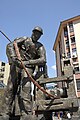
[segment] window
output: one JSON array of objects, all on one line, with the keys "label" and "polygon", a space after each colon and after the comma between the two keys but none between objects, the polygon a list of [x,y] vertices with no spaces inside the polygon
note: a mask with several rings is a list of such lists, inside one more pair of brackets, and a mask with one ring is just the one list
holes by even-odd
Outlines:
[{"label": "window", "polygon": [[78,62],[77,58],[73,58],[73,62]]},{"label": "window", "polygon": [[2,67],[0,70],[0,72],[4,72],[5,71],[5,67]]},{"label": "window", "polygon": [[66,41],[66,47],[69,47],[69,41]]},{"label": "window", "polygon": [[77,82],[77,90],[80,90],[80,80],[75,81]]},{"label": "window", "polygon": [[71,43],[75,43],[75,37],[72,37],[71,39]]},{"label": "window", "polygon": [[64,36],[67,37],[68,36],[68,32],[66,31],[64,31]]},{"label": "window", "polygon": [[70,64],[70,60],[66,60],[68,61],[64,61],[64,66],[68,66]]},{"label": "window", "polygon": [[67,52],[67,57],[70,58],[71,56],[70,52]]},{"label": "window", "polygon": [[76,52],[76,48],[72,48],[72,53]]},{"label": "window", "polygon": [[2,72],[6,71],[5,70],[5,66],[3,69],[2,67]]},{"label": "window", "polygon": [[4,74],[0,73],[0,78],[4,78]]},{"label": "window", "polygon": [[73,32],[74,31],[73,27],[73,23],[71,21],[69,24],[69,28],[70,32]]},{"label": "window", "polygon": [[72,56],[75,57],[77,56],[77,53],[76,48],[72,48]]},{"label": "window", "polygon": [[3,61],[1,65],[4,66],[5,66],[5,63]]},{"label": "window", "polygon": [[64,27],[64,36],[67,37],[68,35],[67,27],[68,26]]},{"label": "window", "polygon": [[77,72],[79,71],[79,67],[74,67],[74,71]]}]

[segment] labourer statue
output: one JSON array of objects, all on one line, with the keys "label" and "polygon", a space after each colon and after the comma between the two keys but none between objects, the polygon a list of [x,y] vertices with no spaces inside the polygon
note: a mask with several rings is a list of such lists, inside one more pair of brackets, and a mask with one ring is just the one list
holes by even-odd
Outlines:
[{"label": "labourer statue", "polygon": [[[9,61],[10,67],[10,73],[8,81],[8,113],[7,113],[10,117],[13,113],[14,115],[15,101],[17,95],[18,97],[18,101],[19,107],[21,118],[20,120],[24,120],[27,116],[30,120],[32,119],[32,109],[31,92],[31,82],[29,78],[23,68],[21,62],[17,57],[16,55],[16,51],[14,46],[14,42],[16,42],[21,58],[22,61],[25,66],[25,67],[29,73],[35,80],[41,76],[46,77],[48,77],[47,73],[46,58],[46,52],[44,47],[42,43],[38,42],[38,41],[42,34],[43,36],[43,31],[41,27],[37,26],[32,30],[32,34],[31,37],[23,37],[17,38],[12,42],[7,45],[6,49],[6,53]],[[36,119],[34,116],[33,119]],[[37,71],[36,69],[37,67]]]}]

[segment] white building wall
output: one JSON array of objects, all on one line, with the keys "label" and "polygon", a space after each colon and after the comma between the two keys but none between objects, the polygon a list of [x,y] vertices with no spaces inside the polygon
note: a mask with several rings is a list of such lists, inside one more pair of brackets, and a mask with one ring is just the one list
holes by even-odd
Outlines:
[{"label": "white building wall", "polygon": [[7,85],[9,75],[10,69],[10,67],[8,63],[6,63],[5,67],[4,80],[4,84]]},{"label": "white building wall", "polygon": [[80,20],[76,21],[73,23],[74,27],[74,31],[75,35],[76,45],[78,57],[79,65],[79,71],[80,69]]},{"label": "white building wall", "polygon": [[56,60],[57,72],[57,76],[61,76],[61,71],[60,60],[60,56],[59,49],[59,45],[58,43],[56,50]]}]

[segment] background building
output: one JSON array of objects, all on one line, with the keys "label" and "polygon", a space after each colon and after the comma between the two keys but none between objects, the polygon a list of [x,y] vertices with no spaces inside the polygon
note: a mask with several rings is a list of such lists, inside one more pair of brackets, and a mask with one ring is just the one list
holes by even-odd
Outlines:
[{"label": "background building", "polygon": [[77,92],[77,96],[80,97],[80,16],[76,16],[76,17],[71,18],[67,20],[61,22],[59,27],[55,42],[53,48],[54,52],[55,50],[56,60],[57,76],[61,76],[62,74],[62,70],[63,72],[62,67],[63,69],[62,64],[62,55],[64,54],[66,58],[70,59],[70,63],[73,67],[75,71],[76,84]]},{"label": "background building", "polygon": [[8,77],[9,77],[10,67],[8,63],[5,63],[0,61],[0,82],[5,83],[3,84],[7,85]]}]

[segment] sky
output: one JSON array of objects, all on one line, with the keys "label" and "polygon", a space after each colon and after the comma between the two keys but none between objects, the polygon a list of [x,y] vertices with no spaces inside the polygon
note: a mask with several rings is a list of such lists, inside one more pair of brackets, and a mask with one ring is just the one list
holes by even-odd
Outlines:
[{"label": "sky", "polygon": [[[46,50],[47,63],[48,69],[48,74],[50,78],[57,76],[56,75],[56,68],[55,53],[53,50],[53,46],[55,41],[59,26],[61,21],[66,20],[73,17],[80,15],[80,0],[0,0],[0,30],[4,32],[9,38],[12,42],[15,38],[19,37],[28,36],[26,37],[31,37],[32,31],[35,26],[39,26],[43,28],[44,33],[41,37],[39,41],[43,44]],[[0,32],[0,61],[7,63],[8,61],[6,54],[6,46],[9,42]]]}]

